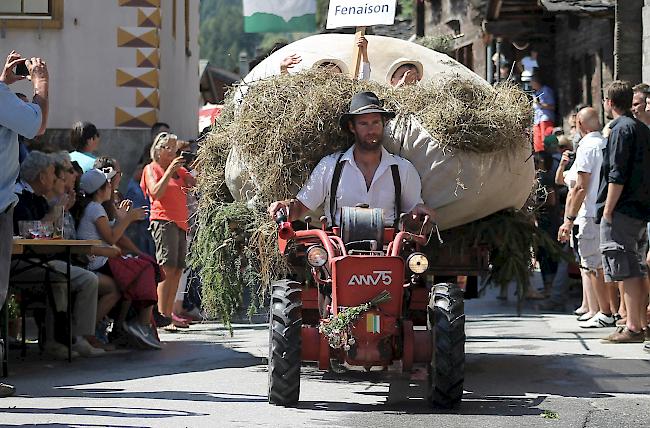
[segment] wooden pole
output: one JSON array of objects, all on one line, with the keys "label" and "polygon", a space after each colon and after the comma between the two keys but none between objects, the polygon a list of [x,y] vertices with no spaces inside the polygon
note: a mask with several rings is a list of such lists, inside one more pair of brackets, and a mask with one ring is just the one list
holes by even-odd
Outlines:
[{"label": "wooden pole", "polygon": [[365,36],[366,26],[356,28],[354,45],[353,50],[352,64],[351,73],[351,78],[356,79],[358,78],[359,71],[361,63],[361,49],[357,46],[357,42],[361,36]]}]

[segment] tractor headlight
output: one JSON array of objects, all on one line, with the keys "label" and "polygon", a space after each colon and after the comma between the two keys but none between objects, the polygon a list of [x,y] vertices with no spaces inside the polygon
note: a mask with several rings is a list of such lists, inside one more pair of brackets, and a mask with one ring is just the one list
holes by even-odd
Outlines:
[{"label": "tractor headlight", "polygon": [[407,262],[408,267],[410,271],[416,274],[421,274],[425,272],[428,268],[429,263],[427,258],[424,254],[420,253],[413,253],[408,257]]},{"label": "tractor headlight", "polygon": [[317,245],[309,248],[306,255],[308,264],[313,267],[321,267],[327,263],[328,257],[327,251],[322,247]]}]

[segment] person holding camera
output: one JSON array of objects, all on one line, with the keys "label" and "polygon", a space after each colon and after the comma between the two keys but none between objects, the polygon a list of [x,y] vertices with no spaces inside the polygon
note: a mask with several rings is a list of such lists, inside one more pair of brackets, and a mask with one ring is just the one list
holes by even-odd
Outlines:
[{"label": "person holding camera", "polygon": [[[18,136],[22,135],[29,139],[44,133],[46,128],[48,112],[48,94],[49,78],[46,63],[40,58],[32,58],[28,60],[15,51],[11,51],[7,57],[0,74],[0,157],[3,161],[3,166],[0,170],[0,308],[4,305],[8,288],[13,232],[13,209],[18,199],[14,192],[14,188],[19,172],[19,149]],[[9,85],[24,79],[30,79],[34,88],[33,103],[26,103],[20,99],[9,89]],[[15,392],[15,388],[11,385],[0,383],[0,397],[12,396]],[[0,348],[0,355],[4,350],[4,343]]]},{"label": "person holding camera", "polygon": [[179,145],[177,136],[164,131],[157,135],[151,148],[152,162],[145,166],[141,181],[141,186],[144,192],[149,195],[151,201],[150,228],[156,247],[156,258],[166,277],[158,285],[158,308],[161,315],[156,315],[156,322],[158,326],[172,325],[179,328],[187,328],[190,321],[173,313],[173,305],[182,272],[186,265],[186,261],[188,220],[187,189],[193,186],[197,183],[186,167],[193,160],[190,152],[179,152]]}]

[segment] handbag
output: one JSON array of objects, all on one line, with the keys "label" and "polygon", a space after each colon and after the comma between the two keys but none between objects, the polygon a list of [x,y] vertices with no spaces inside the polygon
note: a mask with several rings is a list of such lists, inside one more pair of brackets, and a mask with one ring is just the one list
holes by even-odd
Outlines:
[{"label": "handbag", "polygon": [[157,302],[157,291],[156,270],[153,265],[158,265],[148,256],[123,256],[119,257],[108,258],[108,262],[113,278],[126,299],[134,301],[144,301],[153,303]]}]

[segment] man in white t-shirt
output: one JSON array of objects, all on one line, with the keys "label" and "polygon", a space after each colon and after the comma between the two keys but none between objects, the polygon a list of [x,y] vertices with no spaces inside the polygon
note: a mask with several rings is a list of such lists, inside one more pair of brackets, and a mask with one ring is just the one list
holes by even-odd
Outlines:
[{"label": "man in white t-shirt", "polygon": [[[276,201],[269,206],[268,211],[272,218],[281,209],[289,213],[289,220],[298,220],[310,210],[315,210],[324,204],[326,217],[331,226],[340,225],[340,209],[345,206],[353,207],[359,204],[366,204],[371,208],[383,208],[385,224],[391,225],[400,217],[396,205],[396,190],[401,196],[398,202],[401,207],[400,211],[409,213],[416,217],[420,215],[428,215],[433,219],[435,214],[434,210],[424,205],[421,196],[421,182],[418,172],[408,160],[389,153],[382,145],[386,121],[394,118],[395,114],[384,109],[381,102],[373,92],[362,92],[354,95],[352,99],[349,112],[341,116],[340,126],[354,137],[356,143],[344,153],[337,153],[324,157],[315,168],[295,199],[288,201]],[[331,201],[332,183],[338,164],[339,176],[338,184],[334,190],[335,200]],[[400,183],[399,190],[395,188],[398,181]],[[399,180],[395,180],[396,172],[399,176]]]},{"label": "man in white t-shirt", "polygon": [[533,73],[539,68],[538,59],[538,53],[535,49],[531,49],[530,53],[526,56],[521,59],[521,67],[524,69],[521,71],[527,71]]},{"label": "man in white t-shirt", "polygon": [[575,176],[575,186],[570,190],[565,211],[565,220],[558,232],[558,240],[564,242],[568,240],[575,223],[578,227],[577,240],[578,252],[580,256],[580,265],[583,275],[583,281],[588,281],[595,292],[598,303],[599,311],[578,325],[584,328],[595,328],[615,326],[615,321],[602,271],[602,259],[600,251],[599,226],[595,223],[596,213],[596,203],[600,178],[600,174],[603,158],[602,152],[606,145],[606,140],[600,132],[601,127],[597,110],[591,107],[580,110],[576,117],[576,125],[583,136],[579,143],[574,164]]}]

